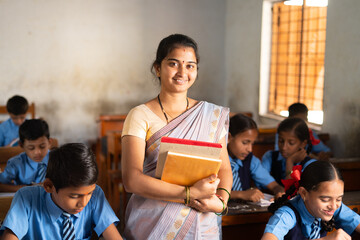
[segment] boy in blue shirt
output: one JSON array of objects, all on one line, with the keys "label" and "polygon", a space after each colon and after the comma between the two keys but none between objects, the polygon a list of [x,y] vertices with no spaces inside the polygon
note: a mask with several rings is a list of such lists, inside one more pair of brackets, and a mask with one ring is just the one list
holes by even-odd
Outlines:
[{"label": "boy in blue shirt", "polygon": [[106,199],[102,190],[96,183],[98,175],[98,170],[94,155],[88,147],[80,143],[70,143],[50,152],[50,157],[45,180],[43,186],[35,186],[25,187],[19,190],[15,195],[10,209],[0,230],[5,232],[3,234],[3,239],[91,239],[92,230],[105,239],[122,239],[118,231],[115,226],[119,221]]},{"label": "boy in blue shirt", "polygon": [[0,147],[5,146],[18,146],[19,131],[19,127],[25,120],[27,111],[29,107],[28,102],[25,98],[21,96],[15,95],[8,100],[6,106],[8,112],[10,116],[9,119],[0,124]]},{"label": "boy in blue shirt", "polygon": [[33,119],[27,120],[19,127],[20,146],[24,149],[24,152],[8,160],[7,164],[4,170],[0,175],[0,192],[14,192],[27,185],[42,183],[45,178],[46,169],[48,162],[50,143],[50,137],[48,125],[44,120],[38,119]]}]

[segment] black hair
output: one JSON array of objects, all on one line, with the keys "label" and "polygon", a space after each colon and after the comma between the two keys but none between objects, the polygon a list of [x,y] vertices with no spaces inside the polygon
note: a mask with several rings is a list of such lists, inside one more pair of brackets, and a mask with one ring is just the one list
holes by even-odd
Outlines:
[{"label": "black hair", "polygon": [[289,117],[291,117],[295,116],[299,114],[306,114],[307,116],[308,112],[308,109],[306,105],[302,103],[295,103],[293,104],[288,107]]},{"label": "black hair", "polygon": [[307,140],[307,150],[306,148],[308,155],[311,151],[312,147],[312,142],[311,144],[309,129],[306,123],[303,119],[295,117],[296,118],[288,118],[282,121],[279,125],[277,131],[278,135],[281,132],[294,132],[295,136],[301,141]]},{"label": "black hair", "polygon": [[197,64],[198,64],[200,60],[197,43],[191,38],[185,35],[181,34],[173,34],[161,40],[157,49],[156,56],[156,58],[153,63],[151,67],[152,70],[155,66],[160,66],[164,58],[174,49],[178,47],[184,46],[185,47],[189,47],[193,49],[195,53]]},{"label": "black hair", "polygon": [[229,133],[234,137],[238,134],[251,129],[254,129],[258,131],[257,125],[255,121],[251,118],[240,113],[235,115],[230,118]]},{"label": "black hair", "polygon": [[49,178],[52,182],[57,192],[58,191],[63,188],[70,187],[75,187],[88,186],[96,183],[98,176],[98,169],[96,161],[95,156],[89,147],[84,144],[80,143],[69,143],[56,148],[50,152],[48,165],[47,169],[46,178]]},{"label": "black hair", "polygon": [[29,106],[28,101],[24,97],[17,95],[16,95],[8,99],[6,106],[8,113],[14,114],[15,115],[19,115],[26,114],[28,110]]},{"label": "black hair", "polygon": [[48,138],[49,139],[50,138],[49,129],[47,122],[41,119],[32,119],[28,120],[25,120],[23,124],[20,125],[19,130],[19,135],[20,143],[24,144],[25,140],[35,140],[39,138],[44,136]]},{"label": "black hair", "polygon": [[[317,191],[321,183],[324,182],[339,179],[343,181],[340,171],[331,163],[326,161],[316,161],[309,164],[304,170],[301,175],[301,178],[299,182],[299,186],[305,188],[307,192],[313,191]],[[279,198],[273,203],[268,207],[268,210],[273,213],[282,206],[286,205],[288,201],[288,197],[293,195],[293,193],[297,190],[295,186],[296,185],[292,185],[286,192],[283,196]],[[321,221],[323,229],[328,232],[332,230],[334,226],[334,220],[332,219],[329,221]]]}]

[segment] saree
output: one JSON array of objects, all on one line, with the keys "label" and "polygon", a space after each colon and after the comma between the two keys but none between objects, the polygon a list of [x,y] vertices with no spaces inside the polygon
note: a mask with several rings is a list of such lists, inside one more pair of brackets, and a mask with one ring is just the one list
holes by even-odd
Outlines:
[{"label": "saree", "polygon": [[[217,223],[217,216],[211,212],[203,213],[195,210],[180,203],[150,199],[134,194],[131,197],[127,206],[125,219],[126,219],[124,235],[125,239],[130,240],[134,239],[138,240],[145,239],[174,239],[178,240],[183,239],[190,240],[199,239],[219,239],[219,231]],[[173,120],[149,137],[146,143],[145,155],[143,171],[144,174],[154,177],[156,168],[157,160],[161,137],[166,136],[178,138],[210,142],[218,142],[222,137],[227,136],[229,121],[228,117],[229,109],[212,104],[207,102],[201,101],[191,108]]]}]

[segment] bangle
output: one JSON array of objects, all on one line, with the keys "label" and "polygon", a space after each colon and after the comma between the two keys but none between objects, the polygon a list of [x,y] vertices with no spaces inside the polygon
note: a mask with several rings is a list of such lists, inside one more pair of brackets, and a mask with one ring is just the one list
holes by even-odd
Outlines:
[{"label": "bangle", "polygon": [[190,202],[190,187],[186,186],[185,187],[186,198],[184,200],[185,205],[188,205]]},{"label": "bangle", "polygon": [[228,201],[230,200],[230,194],[228,190],[224,188],[217,188],[217,190],[222,190],[226,191],[229,196]]},{"label": "bangle", "polygon": [[214,213],[218,216],[222,216],[223,211],[224,213],[225,208],[225,204],[223,199],[220,195],[216,194],[216,195],[222,203],[223,204],[223,208],[221,212],[220,213],[216,213],[216,212]]}]

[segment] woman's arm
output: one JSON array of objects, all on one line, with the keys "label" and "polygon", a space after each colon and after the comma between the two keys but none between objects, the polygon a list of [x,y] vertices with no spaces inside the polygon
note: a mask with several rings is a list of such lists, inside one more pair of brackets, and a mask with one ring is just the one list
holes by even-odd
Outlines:
[{"label": "woman's arm", "polygon": [[112,224],[108,226],[102,234],[103,238],[107,240],[121,240],[123,239],[114,224]]},{"label": "woman's arm", "polygon": [[[220,158],[222,161],[222,163],[218,174],[218,178],[220,178],[220,182],[218,186],[218,188],[222,188],[226,189],[230,194],[232,188],[233,180],[232,172],[229,158],[227,148],[225,136],[221,139],[219,143],[221,143],[222,147]],[[220,195],[224,200],[226,204],[227,203],[229,199],[229,195],[226,191],[218,189],[216,193],[216,194]]]},{"label": "woman's arm", "polygon": [[220,180],[216,194],[220,196],[224,201],[224,205],[218,197],[214,195],[209,198],[203,199],[199,199],[195,198],[191,202],[190,206],[202,212],[212,212],[221,213],[223,209],[226,205],[229,199],[229,194],[224,190],[218,189],[221,188],[226,189],[229,193],[231,192],[232,182],[233,182],[232,173],[231,169],[230,162],[227,150],[225,137],[220,140],[222,147],[220,158],[223,161],[219,170],[218,176]]},{"label": "woman's arm", "polygon": [[[178,185],[168,183],[152,177],[148,176],[143,173],[143,166],[145,155],[145,142],[143,139],[133,136],[127,136],[122,137],[122,174],[124,186],[127,192],[133,193],[148,198],[160,200],[172,200],[185,199],[186,197],[185,187]],[[215,194],[219,181],[215,176],[213,176],[200,180],[190,187],[190,195],[191,199],[197,199],[208,198]]]}]

